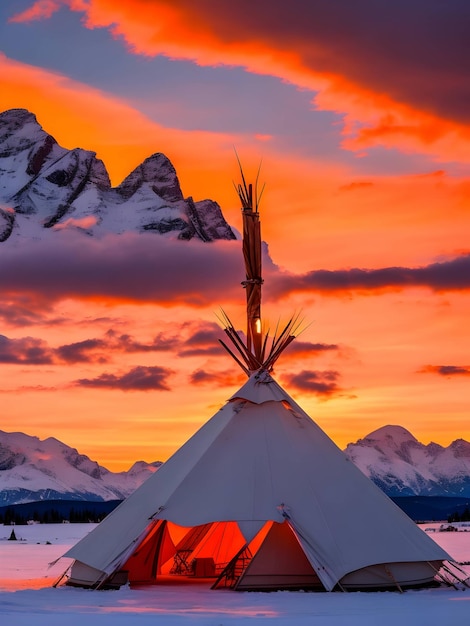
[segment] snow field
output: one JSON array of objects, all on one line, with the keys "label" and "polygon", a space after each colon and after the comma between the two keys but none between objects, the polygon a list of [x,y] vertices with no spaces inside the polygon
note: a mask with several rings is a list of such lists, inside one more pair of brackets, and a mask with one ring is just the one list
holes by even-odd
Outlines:
[{"label": "snow field", "polygon": [[[7,541],[13,527],[0,526],[0,613],[3,623],[15,626],[82,626],[84,621],[90,626],[246,626],[250,624],[276,626],[405,626],[445,626],[455,623],[470,624],[470,589],[439,588],[430,590],[408,591],[403,594],[392,592],[354,593],[318,593],[284,592],[265,593],[251,592],[239,593],[227,590],[210,591],[206,585],[176,586],[160,586],[138,589],[124,588],[118,591],[93,591],[66,587],[52,588],[52,584],[70,562],[63,559],[48,570],[48,563],[56,559],[80,538],[93,528],[92,524],[14,526],[18,542]],[[470,561],[470,532],[444,533],[431,533],[433,539],[460,561]],[[439,524],[426,524],[423,528],[438,527]],[[470,566],[465,566],[466,571],[470,575]]]}]

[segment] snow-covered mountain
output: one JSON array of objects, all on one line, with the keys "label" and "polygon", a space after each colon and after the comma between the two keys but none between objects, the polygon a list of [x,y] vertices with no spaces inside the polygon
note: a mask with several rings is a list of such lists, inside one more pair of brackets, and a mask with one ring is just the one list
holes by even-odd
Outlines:
[{"label": "snow-covered mountain", "polygon": [[407,430],[400,426],[388,425],[377,430],[354,443],[349,443],[345,450],[346,455],[389,496],[447,496],[470,497],[470,443],[462,439],[457,439],[446,448],[436,443],[422,444]]},{"label": "snow-covered mountain", "polygon": [[[160,466],[159,462],[149,463],[138,461],[126,472],[113,473],[53,437],[43,440],[21,433],[9,433],[0,431],[0,506],[49,499],[104,501],[124,498],[133,491]],[[460,439],[455,441],[446,448],[434,443],[423,445],[408,431],[400,426],[385,426],[354,443],[350,443],[345,450],[346,455],[389,496],[447,496],[470,497],[470,443]]]},{"label": "snow-covered mountain", "polygon": [[102,501],[126,498],[132,492],[162,464],[158,462],[149,464],[142,461],[137,462],[126,472],[115,473],[110,471],[76,450],[54,438],[42,439],[19,432],[9,433],[0,430],[0,506],[51,499]]},{"label": "snow-covered mountain", "polygon": [[45,231],[58,231],[72,228],[94,236],[116,233],[149,231],[186,240],[196,238],[205,241],[220,239],[235,239],[235,235],[223,216],[219,205],[211,200],[193,201],[192,197],[184,198],[175,169],[166,156],[160,153],[153,154],[140,165],[117,187],[112,188],[105,165],[93,152],[77,148],[68,150],[60,146],[53,137],[43,130],[32,113],[24,109],[12,109],[0,114],[0,243],[41,237]]}]

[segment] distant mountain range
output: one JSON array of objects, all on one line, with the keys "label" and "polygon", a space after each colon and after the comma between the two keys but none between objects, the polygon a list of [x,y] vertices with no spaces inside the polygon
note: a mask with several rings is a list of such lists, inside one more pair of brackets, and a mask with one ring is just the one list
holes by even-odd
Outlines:
[{"label": "distant mountain range", "polygon": [[[115,473],[101,466],[76,450],[53,438],[43,440],[21,433],[9,433],[0,431],[0,506],[44,500],[105,501],[125,498],[133,491],[160,466],[160,462],[148,463],[139,460],[127,471]],[[445,447],[433,443],[426,445],[419,442],[409,431],[399,426],[386,426],[373,432],[366,437],[348,445],[344,453],[389,496],[437,496],[470,498],[470,443],[460,439]]]},{"label": "distant mountain range", "polygon": [[150,231],[162,235],[168,234],[186,240],[194,238],[204,241],[219,239],[236,239],[235,234],[224,218],[219,205],[211,200],[194,201],[191,197],[184,198],[175,169],[167,157],[160,153],[152,155],[130,173],[120,185],[113,188],[104,164],[93,152],[77,148],[68,150],[60,146],[38,123],[34,114],[24,109],[11,109],[0,114],[0,242],[44,237],[46,233],[66,229],[78,230],[90,236],[109,234]]},{"label": "distant mountain range", "polygon": [[76,450],[54,438],[42,440],[20,432],[12,433],[0,431],[0,506],[43,500],[72,500],[95,501],[121,500],[129,495],[152,473],[158,469],[160,462],[148,463],[139,460],[127,471],[115,473],[101,466]]},{"label": "distant mountain range", "polygon": [[345,450],[346,455],[389,496],[453,496],[470,498],[470,443],[462,439],[455,440],[447,448],[432,442],[427,445],[420,443],[409,431],[402,427],[389,425],[381,428],[354,443],[349,443]]}]

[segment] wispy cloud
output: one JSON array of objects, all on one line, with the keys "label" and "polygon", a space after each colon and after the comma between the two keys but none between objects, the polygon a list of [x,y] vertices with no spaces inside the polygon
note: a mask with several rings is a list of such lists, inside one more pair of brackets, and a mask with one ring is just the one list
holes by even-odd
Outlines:
[{"label": "wispy cloud", "polygon": [[169,379],[174,372],[168,368],[157,366],[137,366],[127,372],[115,374],[109,373],[104,373],[94,378],[83,378],[75,381],[75,385],[81,387],[95,388],[126,391],[170,391]]},{"label": "wispy cloud", "polygon": [[196,325],[192,324],[183,326],[183,331],[189,327],[195,329],[182,343],[180,339],[178,349],[178,355],[182,357],[205,356],[218,356],[225,353],[219,342],[219,340],[224,338],[224,333],[221,327],[214,323],[205,322]]},{"label": "wispy cloud", "polygon": [[26,337],[18,339],[10,339],[3,335],[0,335],[0,363],[9,364],[26,365],[48,365],[54,363],[54,351],[48,346],[46,342],[41,339]]},{"label": "wispy cloud", "polygon": [[[104,340],[98,339],[89,339],[77,342],[61,346],[55,351],[58,359],[69,363],[98,362],[103,363],[107,362],[109,358],[106,353],[108,345]],[[90,356],[95,354],[98,352],[97,356]]]},{"label": "wispy cloud", "polygon": [[[18,23],[50,18],[54,13],[64,6],[64,2],[60,0],[36,0],[32,5],[23,11],[12,16],[9,21],[13,23]],[[85,3],[78,0],[70,3],[71,8],[74,6],[78,7],[80,4],[83,9],[85,7]]]},{"label": "wispy cloud", "polygon": [[203,385],[219,387],[221,388],[226,387],[235,388],[241,384],[246,380],[246,375],[235,367],[227,370],[197,369],[190,376],[190,383],[193,385]]},{"label": "wispy cloud", "polygon": [[74,342],[53,347],[41,338],[30,337],[18,338],[10,338],[0,334],[0,363],[37,365],[50,364],[71,364],[90,363],[105,364],[124,354],[133,354],[171,352],[179,357],[208,356],[221,356],[225,354],[218,341],[223,335],[222,329],[216,324],[203,321],[195,321],[173,324],[171,331],[159,333],[151,339],[146,341],[140,340],[128,333],[120,333],[110,328],[102,337],[93,337]]},{"label": "wispy cloud", "polygon": [[13,327],[23,327],[33,326],[39,324],[51,324],[56,325],[61,323],[61,320],[56,317],[50,317],[52,306],[47,311],[47,306],[45,302],[41,311],[36,309],[34,300],[27,296],[18,293],[13,295],[10,299],[6,298],[0,302],[0,319],[6,324]]},{"label": "wispy cloud", "polygon": [[340,350],[340,346],[336,344],[330,344],[302,341],[298,339],[290,344],[285,353],[290,356],[301,357],[311,357],[318,356],[327,352],[338,351]]},{"label": "wispy cloud", "polygon": [[328,399],[338,395],[341,395],[345,392],[340,387],[338,383],[340,376],[339,372],[331,370],[322,371],[310,370],[303,370],[294,374],[283,374],[283,380],[289,387],[305,394],[310,394],[318,396],[323,399]]},{"label": "wispy cloud", "polygon": [[300,275],[278,273],[271,277],[271,291],[278,297],[284,297],[290,293],[313,292],[329,293],[360,292],[376,292],[418,287],[425,287],[437,292],[454,291],[466,291],[470,289],[470,254],[464,254],[456,258],[446,261],[433,263],[422,267],[389,267],[377,269],[362,269],[356,268],[340,270],[316,270]]},{"label": "wispy cloud", "polygon": [[426,365],[418,371],[421,373],[430,373],[449,378],[451,377],[470,376],[470,366],[452,365]]}]

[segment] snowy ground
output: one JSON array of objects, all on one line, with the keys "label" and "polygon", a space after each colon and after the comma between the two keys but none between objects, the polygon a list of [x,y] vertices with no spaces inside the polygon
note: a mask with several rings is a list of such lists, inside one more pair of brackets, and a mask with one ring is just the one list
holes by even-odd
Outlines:
[{"label": "snowy ground", "polygon": [[[125,588],[118,591],[92,591],[66,587],[52,588],[52,584],[68,564],[64,560],[48,569],[48,563],[55,560],[71,545],[94,527],[90,524],[66,524],[58,525],[15,526],[16,538],[24,540],[15,542],[6,541],[13,527],[0,526],[0,612],[2,624],[13,626],[79,626],[85,621],[88,626],[244,626],[256,621],[257,625],[282,626],[405,626],[441,626],[470,623],[470,589],[460,590],[442,588],[407,592],[357,593],[312,593],[290,592],[261,593],[249,592],[242,593],[224,590],[211,591],[205,586],[160,586],[136,590]],[[430,535],[459,561],[470,561],[470,533],[436,533]],[[466,571],[470,574],[470,566],[465,566]]]}]

